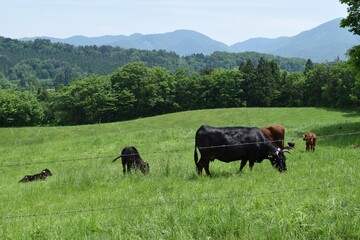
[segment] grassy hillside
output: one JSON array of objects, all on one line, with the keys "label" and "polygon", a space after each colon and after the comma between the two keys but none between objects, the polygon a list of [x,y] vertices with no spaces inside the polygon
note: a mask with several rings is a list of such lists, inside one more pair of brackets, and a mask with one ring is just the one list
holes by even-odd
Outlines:
[{"label": "grassy hillside", "polygon": [[[355,239],[360,237],[360,210],[359,165],[360,134],[344,134],[360,132],[360,113],[310,108],[253,108],[243,109],[221,109],[185,112],[118,123],[68,127],[0,128],[0,239],[301,239],[317,238],[328,239]],[[293,140],[297,146],[288,157],[286,173],[282,174],[273,169],[268,160],[256,165],[251,173],[247,166],[242,174],[237,174],[241,162],[223,163],[217,160],[209,164],[213,177],[197,176],[193,157],[195,132],[202,123],[217,126],[262,126],[280,123],[286,127],[286,141]],[[123,146],[135,145],[145,161],[150,163],[150,174],[145,177],[139,172],[123,177],[120,162],[111,162],[120,152]],[[17,183],[24,175],[37,173],[48,167],[54,174],[45,181],[22,184]],[[301,137],[303,132],[314,131],[319,135],[317,148],[314,153],[307,153]]]}]

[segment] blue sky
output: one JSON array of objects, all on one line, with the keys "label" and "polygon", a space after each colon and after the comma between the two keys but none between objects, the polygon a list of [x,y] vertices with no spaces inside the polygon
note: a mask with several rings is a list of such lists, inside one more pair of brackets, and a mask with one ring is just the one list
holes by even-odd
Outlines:
[{"label": "blue sky", "polygon": [[64,38],[76,35],[81,35],[91,37],[107,35],[130,35],[134,33],[146,34],[171,32],[180,29],[194,30],[229,45],[255,37],[263,37],[274,38],[282,36],[293,36],[303,31],[308,30],[333,19],[347,16],[346,5],[342,4],[337,0],[193,0],[49,0],[0,0],[0,36],[14,38],[44,36]]}]

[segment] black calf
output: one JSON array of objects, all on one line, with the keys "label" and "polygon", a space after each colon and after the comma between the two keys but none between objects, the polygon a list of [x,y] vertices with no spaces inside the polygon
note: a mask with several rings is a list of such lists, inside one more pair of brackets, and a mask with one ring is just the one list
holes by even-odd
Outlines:
[{"label": "black calf", "polygon": [[29,182],[33,181],[40,180],[44,181],[45,180],[47,176],[52,176],[52,174],[50,170],[46,168],[47,169],[45,169],[41,172],[37,174],[31,175],[25,175],[19,182],[19,183],[22,182]]},{"label": "black calf", "polygon": [[131,172],[132,169],[139,169],[143,174],[147,174],[149,171],[149,164],[146,162],[142,160],[138,151],[135,147],[131,146],[130,147],[126,147],[122,150],[121,155],[114,159],[113,161],[114,163],[117,159],[122,158],[123,172],[125,175],[127,169],[127,172]]}]

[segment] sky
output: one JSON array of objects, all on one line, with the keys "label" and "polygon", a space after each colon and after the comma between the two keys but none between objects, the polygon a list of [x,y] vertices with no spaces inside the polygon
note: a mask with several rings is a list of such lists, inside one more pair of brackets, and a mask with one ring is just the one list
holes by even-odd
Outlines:
[{"label": "sky", "polygon": [[347,5],[341,4],[339,0],[0,0],[0,36],[14,38],[47,36],[48,37],[65,38],[77,35],[92,37],[108,35],[130,35],[134,33],[149,34],[172,32],[181,29],[185,29],[197,31],[225,44],[230,45],[256,37],[276,38],[282,36],[294,36],[303,31],[308,30],[333,19],[347,16]]}]

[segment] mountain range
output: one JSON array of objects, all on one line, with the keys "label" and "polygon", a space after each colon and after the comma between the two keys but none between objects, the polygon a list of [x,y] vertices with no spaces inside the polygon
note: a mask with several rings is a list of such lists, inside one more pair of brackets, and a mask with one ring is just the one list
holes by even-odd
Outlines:
[{"label": "mountain range", "polygon": [[216,51],[237,52],[255,51],[255,52],[271,54],[284,57],[295,57],[309,59],[315,62],[319,62],[332,61],[337,58],[345,61],[347,50],[353,46],[360,44],[360,37],[353,34],[346,29],[339,26],[341,18],[338,18],[320,25],[314,28],[300,33],[292,37],[266,38],[254,38],[228,46],[221,42],[214,40],[207,36],[198,32],[190,30],[177,30],[173,32],[158,34],[149,34],[145,35],[137,33],[127,36],[122,35],[114,36],[109,35],[97,37],[74,36],[69,38],[59,39],[61,38],[43,37],[21,38],[20,41],[31,41],[37,38],[41,38],[48,39],[52,42],[61,42],[77,46],[96,45],[109,45],[114,47],[131,48],[146,50],[157,50],[162,49],[170,52],[174,52],[182,56],[200,53],[208,55]]}]

